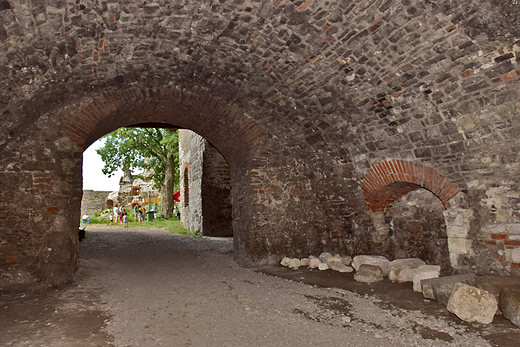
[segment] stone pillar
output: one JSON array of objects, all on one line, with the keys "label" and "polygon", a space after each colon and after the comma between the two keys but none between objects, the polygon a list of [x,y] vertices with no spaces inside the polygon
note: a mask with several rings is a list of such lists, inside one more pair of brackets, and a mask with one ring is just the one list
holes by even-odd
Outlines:
[{"label": "stone pillar", "polygon": [[385,222],[385,214],[381,211],[382,212],[369,213],[373,221],[375,231],[373,235],[374,246],[378,248],[388,244],[390,226]]},{"label": "stone pillar", "polygon": [[466,209],[458,207],[450,207],[442,212],[445,220],[448,239],[448,245],[450,257],[450,263],[453,269],[459,269],[459,257],[462,255],[473,255],[472,240],[468,239],[468,234],[470,230],[470,224],[473,217],[473,211],[470,209]]},{"label": "stone pillar", "polygon": [[81,167],[82,149],[78,148],[66,137],[60,137],[54,126],[43,121],[38,121],[32,127],[31,136],[21,136],[6,147],[0,155],[0,180],[5,187],[0,193],[0,209],[5,217],[4,222],[0,223],[0,288],[5,289],[42,282],[46,284],[60,284],[69,280],[77,266],[78,254],[78,229],[80,222],[80,207],[82,194],[81,183]]},{"label": "stone pillar", "polygon": [[[179,162],[181,171],[180,176],[180,201],[181,221],[184,227],[190,231],[196,233],[200,233],[203,231],[202,208],[202,197],[201,193],[202,189],[203,159],[203,155],[206,141],[200,135],[188,130],[179,130]],[[184,171],[188,170],[187,180],[186,182]]]}]

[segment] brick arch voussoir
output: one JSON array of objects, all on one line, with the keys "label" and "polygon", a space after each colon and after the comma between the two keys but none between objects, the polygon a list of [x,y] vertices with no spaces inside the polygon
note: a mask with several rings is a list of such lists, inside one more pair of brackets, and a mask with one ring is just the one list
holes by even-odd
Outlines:
[{"label": "brick arch voussoir", "polygon": [[[258,150],[267,137],[267,130],[236,106],[228,103],[220,98],[209,95],[207,91],[201,90],[187,91],[179,88],[167,86],[160,86],[156,88],[143,88],[133,87],[122,90],[109,90],[90,98],[80,105],[77,110],[66,119],[62,127],[65,134],[81,147],[86,148],[93,141],[92,134],[103,126],[103,122],[119,110],[130,105],[135,105],[135,109],[144,111],[152,105],[183,109],[185,113],[204,114],[204,122],[194,120],[195,117],[183,117],[179,123],[174,124],[194,131],[208,139],[230,161],[237,158],[244,158]],[[168,119],[156,119],[157,123],[164,122],[168,123]]]},{"label": "brick arch voussoir", "polygon": [[386,200],[382,199],[383,194],[391,184],[400,182],[405,183],[409,183],[427,189],[437,196],[446,209],[450,206],[448,201],[460,191],[459,187],[451,182],[448,177],[444,176],[436,170],[410,161],[392,160],[386,160],[371,167],[365,174],[360,183],[367,204],[367,208],[373,212],[377,212],[384,211],[393,201],[392,199]]}]

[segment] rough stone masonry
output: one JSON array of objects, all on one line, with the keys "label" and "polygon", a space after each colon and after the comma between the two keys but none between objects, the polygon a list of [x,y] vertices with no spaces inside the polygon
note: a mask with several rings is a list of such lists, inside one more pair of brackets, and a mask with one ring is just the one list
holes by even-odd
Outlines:
[{"label": "rough stone masonry", "polygon": [[[179,0],[157,1],[127,0],[0,0],[0,213],[0,286],[40,283],[62,283],[70,278],[77,265],[78,250],[77,231],[82,190],[82,151],[101,136],[120,127],[147,123],[190,129],[201,135],[223,155],[230,167],[234,245],[237,256],[256,263],[279,261],[283,256],[302,257],[327,251],[348,255],[369,254],[408,256],[409,246],[415,255],[445,249],[452,272],[469,270],[479,273],[514,274],[520,266],[512,255],[520,246],[519,69],[520,5],[515,0],[339,0]],[[433,210],[444,224],[445,234],[434,238],[444,245],[415,242],[430,217],[419,199],[407,199],[413,223],[393,221],[392,204],[416,189],[432,193],[443,205]]]}]

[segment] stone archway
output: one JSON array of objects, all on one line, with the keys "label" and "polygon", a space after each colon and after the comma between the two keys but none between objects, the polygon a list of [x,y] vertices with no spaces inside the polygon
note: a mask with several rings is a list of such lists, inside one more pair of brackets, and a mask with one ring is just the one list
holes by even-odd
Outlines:
[{"label": "stone archway", "polygon": [[[24,211],[10,216],[10,222],[0,226],[0,279],[13,282],[62,282],[68,280],[77,262],[76,209],[81,199],[81,153],[92,141],[121,126],[144,124],[181,127],[198,132],[217,148],[231,165],[234,244],[238,254],[247,254],[254,261],[279,261],[283,255],[304,257],[324,250],[342,253],[371,250],[366,233],[372,226],[367,213],[385,212],[395,194],[389,190],[392,182],[415,184],[436,194],[447,209],[457,188],[466,192],[482,233],[478,256],[506,267],[517,267],[520,229],[518,135],[520,121],[517,112],[519,70],[517,41],[519,7],[510,1],[468,0],[461,6],[452,6],[450,1],[273,1],[260,4],[245,1],[195,1],[151,3],[141,1],[87,2],[33,1],[23,5],[18,1],[2,0],[0,32],[0,178],[4,187],[0,201],[2,211]],[[454,252],[469,252],[467,236],[447,223],[452,261],[459,264]],[[390,168],[374,166],[363,183],[364,194],[358,187],[367,169],[382,161]],[[480,196],[494,198],[498,193],[500,204],[480,205]],[[427,167],[434,167],[444,174],[425,183],[431,173]],[[393,158],[404,158],[410,162],[384,161]]]},{"label": "stone archway", "polygon": [[[451,183],[449,179],[434,169],[426,167],[416,163],[398,160],[387,160],[374,165],[364,176],[361,181],[361,185],[373,222],[374,228],[373,239],[375,247],[380,248],[392,258],[419,257],[430,263],[435,263],[442,266],[444,272],[448,272],[448,264],[454,269],[458,268],[458,257],[462,254],[468,254],[472,251],[468,248],[466,237],[469,230],[469,221],[472,215],[471,211],[457,206],[452,206],[450,202],[455,195],[462,194],[457,186]],[[436,199],[431,200],[430,195]]]}]

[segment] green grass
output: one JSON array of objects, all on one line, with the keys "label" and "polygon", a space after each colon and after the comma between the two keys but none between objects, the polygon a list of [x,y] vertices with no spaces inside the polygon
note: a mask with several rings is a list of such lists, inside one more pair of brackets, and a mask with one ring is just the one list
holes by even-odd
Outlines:
[{"label": "green grass", "polygon": [[[201,237],[200,233],[195,233],[191,232],[183,227],[182,223],[178,220],[174,218],[169,220],[162,217],[159,213],[157,219],[151,222],[147,222],[145,217],[145,222],[136,222],[134,219],[134,214],[129,212],[128,217],[129,222],[128,223],[129,228],[138,228],[136,227],[145,228],[160,228],[168,230],[168,232],[175,234],[187,235],[194,237]],[[117,222],[110,223],[109,214],[102,213],[104,214],[95,213],[94,215],[90,216],[90,224],[103,224],[108,226],[112,226],[116,227],[123,228],[123,224],[120,224]]]}]

